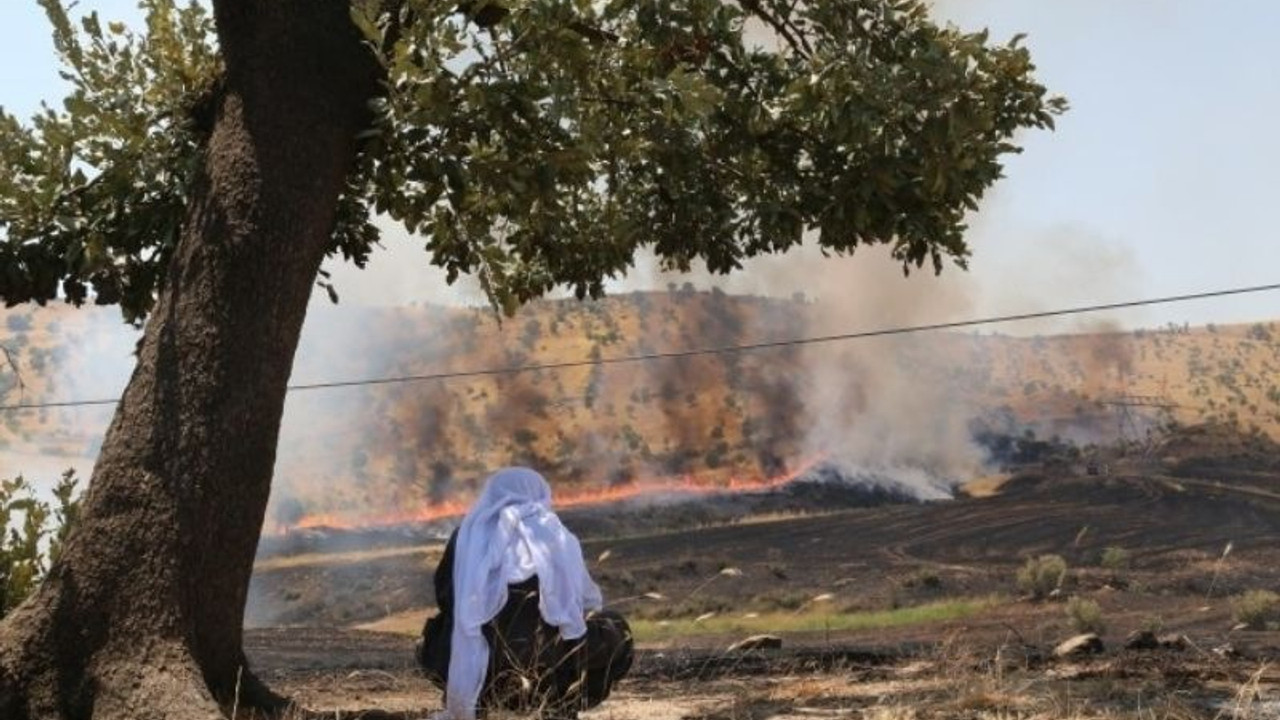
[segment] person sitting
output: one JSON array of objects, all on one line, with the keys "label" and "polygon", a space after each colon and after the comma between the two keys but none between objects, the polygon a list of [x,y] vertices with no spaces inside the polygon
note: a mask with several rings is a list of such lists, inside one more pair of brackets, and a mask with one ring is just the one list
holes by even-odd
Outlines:
[{"label": "person sitting", "polygon": [[630,628],[620,614],[603,608],[602,594],[587,571],[579,541],[551,510],[551,490],[543,476],[528,468],[506,468],[489,477],[480,496],[449,540],[434,576],[438,613],[427,620],[415,654],[426,676],[445,692],[445,714],[452,720],[470,720],[492,708],[541,713],[546,719],[573,720],[579,711],[600,704],[630,668],[634,652]]}]

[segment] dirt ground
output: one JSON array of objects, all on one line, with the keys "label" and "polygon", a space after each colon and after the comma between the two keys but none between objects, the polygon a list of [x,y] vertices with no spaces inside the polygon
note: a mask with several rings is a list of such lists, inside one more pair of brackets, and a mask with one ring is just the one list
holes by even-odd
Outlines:
[{"label": "dirt ground", "polygon": [[[1278,453],[1190,462],[1203,448],[1190,448],[1157,468],[1117,464],[1102,476],[1061,470],[1024,472],[978,496],[927,504],[885,505],[812,515],[776,515],[726,525],[588,540],[583,546],[607,598],[649,630],[702,615],[791,617],[821,595],[832,613],[880,612],[970,598],[988,598],[982,610],[962,617],[841,631],[782,630],[783,650],[744,654],[727,652],[735,630],[643,639],[634,671],[590,718],[604,720],[749,720],[851,717],[881,720],[1107,718],[1142,720],[1280,720],[1280,631],[1239,627],[1234,598],[1249,590],[1280,590],[1280,475],[1274,467]],[[272,686],[326,717],[354,717],[373,711],[421,718],[440,707],[440,696],[412,667],[412,640],[431,606],[430,576],[439,544],[416,545],[263,559],[254,580],[257,618],[287,618],[247,632],[253,668]],[[1071,597],[1098,604],[1105,652],[1082,659],[1055,659],[1051,650],[1078,630],[1065,610]],[[1071,570],[1056,602],[1022,598],[1013,578],[1026,559],[1049,553],[1062,556]],[[1181,649],[1125,650],[1126,636],[1142,628],[1185,639]],[[1103,566],[1107,548],[1123,549],[1127,562]]]},{"label": "dirt ground", "polygon": [[[1051,553],[1063,556],[1071,570],[1068,592],[1094,594],[1107,611],[1160,617],[1162,624],[1184,622],[1184,610],[1252,589],[1280,587],[1280,480],[1252,485],[1161,475],[1119,474],[1105,477],[1029,474],[1007,482],[999,495],[925,504],[893,505],[584,542],[593,575],[609,598],[628,613],[661,619],[713,612],[788,610],[814,596],[827,593],[837,611],[878,610],[950,598],[1017,594],[1013,577],[1027,558]],[[413,630],[432,605],[431,575],[440,544],[426,546],[263,560],[255,572],[248,615],[250,626],[295,625],[349,626],[390,621],[378,629]],[[1101,567],[1102,554],[1110,547],[1124,549],[1130,560],[1121,572]],[[666,600],[654,604],[642,598],[647,593],[660,593]],[[732,577],[717,576],[726,567],[741,571]]]},{"label": "dirt ground", "polygon": [[[783,650],[740,653],[691,648],[641,651],[632,672],[604,704],[584,717],[603,720],[752,720],[833,717],[892,719],[959,718],[989,719],[1035,718],[1268,719],[1280,717],[1280,672],[1274,645],[1248,640],[1228,656],[1193,641],[1184,650],[1112,651],[1083,660],[1056,660],[1042,649],[1012,639],[992,645],[986,635],[977,641],[954,627],[933,644],[904,644],[878,649],[841,642],[823,645],[801,644]],[[261,676],[303,706],[333,718],[425,717],[442,706],[440,693],[411,669],[411,640],[401,635],[322,629],[251,630],[247,639],[251,660]]]}]

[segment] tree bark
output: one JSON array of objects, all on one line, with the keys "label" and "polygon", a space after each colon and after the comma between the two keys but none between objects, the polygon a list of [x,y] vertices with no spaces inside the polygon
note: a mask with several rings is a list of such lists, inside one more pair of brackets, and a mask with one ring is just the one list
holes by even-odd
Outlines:
[{"label": "tree bark", "polygon": [[349,0],[224,0],[213,5],[227,73],[213,128],[167,279],[139,346],[137,365],[108,431],[89,486],[81,524],[39,592],[0,625],[0,718],[218,717],[240,691],[240,704],[270,702],[249,674],[242,648],[242,619],[249,578],[267,503],[287,382],[313,284],[332,233],[336,204],[357,152],[357,134],[368,122],[367,102],[377,91],[377,66],[349,18]]}]

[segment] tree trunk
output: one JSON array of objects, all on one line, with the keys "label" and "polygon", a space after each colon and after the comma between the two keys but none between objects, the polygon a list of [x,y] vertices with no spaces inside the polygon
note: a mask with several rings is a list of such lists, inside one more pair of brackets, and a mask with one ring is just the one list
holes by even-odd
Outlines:
[{"label": "tree trunk", "polygon": [[[242,649],[242,621],[248,583],[268,498],[287,381],[313,283],[332,233],[336,203],[357,151],[356,135],[368,120],[367,100],[377,92],[376,66],[349,18],[349,0],[225,0],[214,5],[226,73],[217,114],[167,280],[139,347],[137,365],[110,426],[88,489],[82,522],[39,592],[0,625],[0,718],[217,717],[239,691],[260,690],[249,674]],[[239,702],[268,699],[258,691]]]}]

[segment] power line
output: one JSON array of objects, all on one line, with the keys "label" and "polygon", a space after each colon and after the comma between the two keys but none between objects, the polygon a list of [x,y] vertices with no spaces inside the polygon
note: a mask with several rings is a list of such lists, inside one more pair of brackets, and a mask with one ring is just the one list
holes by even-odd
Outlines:
[{"label": "power line", "polygon": [[[1192,301],[1280,290],[1279,283],[1118,302],[1088,305],[1052,310],[993,316],[973,319],[886,328],[881,329],[708,348],[701,348],[592,359],[421,374],[297,384],[288,386],[289,391],[304,391],[508,375],[526,372],[558,370],[595,366],[616,365],[701,356],[752,352],[773,349],[965,328]],[[108,405],[118,403],[118,398],[15,404],[0,407],[0,411],[14,411]]]}]

